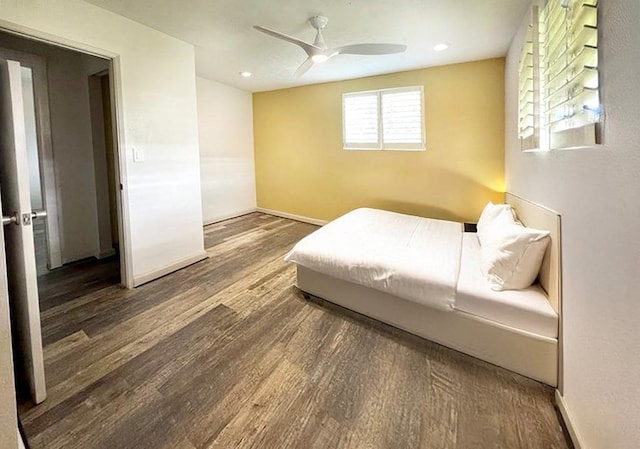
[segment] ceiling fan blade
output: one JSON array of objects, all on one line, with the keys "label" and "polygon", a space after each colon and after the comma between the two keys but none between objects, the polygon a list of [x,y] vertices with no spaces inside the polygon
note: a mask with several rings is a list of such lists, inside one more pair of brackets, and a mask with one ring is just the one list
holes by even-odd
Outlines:
[{"label": "ceiling fan blade", "polygon": [[407,48],[407,45],[378,43],[366,43],[364,44],[353,44],[334,48],[327,51],[328,54],[344,54],[367,55],[382,55],[400,53],[404,52]]},{"label": "ceiling fan blade", "polygon": [[314,64],[313,58],[309,57],[298,67],[298,68],[295,73],[295,77],[300,77],[306,73]]},{"label": "ceiling fan blade", "polygon": [[308,56],[312,56],[312,55],[322,51],[322,49],[313,45],[291,36],[261,26],[255,25],[253,28],[266,34],[271,36],[294,44],[299,46],[306,52]]}]

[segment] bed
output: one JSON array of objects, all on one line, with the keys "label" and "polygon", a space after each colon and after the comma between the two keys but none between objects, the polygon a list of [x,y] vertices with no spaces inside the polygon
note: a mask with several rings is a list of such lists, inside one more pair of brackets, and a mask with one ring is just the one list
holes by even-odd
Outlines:
[{"label": "bed", "polygon": [[[287,257],[297,267],[297,287],[305,293],[331,302],[404,330],[550,385],[559,387],[561,326],[560,217],[557,213],[507,192],[504,200],[514,208],[520,221],[527,226],[550,231],[551,240],[543,259],[537,282],[527,289],[495,292],[490,289],[478,271],[479,245],[476,234],[463,232],[462,224],[450,221],[425,219],[370,209],[360,209],[332,222],[301,241]],[[305,254],[313,254],[316,260],[310,260]],[[431,257],[425,257],[427,247]]]}]

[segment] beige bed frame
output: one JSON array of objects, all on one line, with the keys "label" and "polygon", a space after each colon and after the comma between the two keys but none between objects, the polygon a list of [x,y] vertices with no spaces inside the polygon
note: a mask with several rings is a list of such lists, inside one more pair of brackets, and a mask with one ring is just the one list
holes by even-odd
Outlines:
[{"label": "beige bed frame", "polygon": [[[297,270],[297,286],[306,293],[326,300],[446,346],[529,377],[560,389],[561,369],[560,351],[561,329],[559,329],[559,339],[549,338],[507,326],[461,311],[444,312],[408,301],[383,292],[325,275],[298,265]],[[538,281],[546,292],[550,303],[560,317],[561,311],[561,287],[560,214],[511,194],[507,193],[504,200],[514,207],[520,220],[527,226],[551,231],[551,244],[545,255]]]}]

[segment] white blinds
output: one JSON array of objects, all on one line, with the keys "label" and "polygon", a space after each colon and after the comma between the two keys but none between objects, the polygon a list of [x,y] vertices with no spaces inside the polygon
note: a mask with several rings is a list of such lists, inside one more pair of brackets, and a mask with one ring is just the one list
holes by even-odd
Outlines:
[{"label": "white blinds", "polygon": [[534,5],[531,11],[531,18],[522,49],[519,63],[518,106],[518,133],[523,150],[538,148],[543,149],[575,148],[599,144],[602,114],[599,89],[598,64],[597,0],[548,0],[541,11]]},{"label": "white blinds", "polygon": [[343,94],[343,136],[345,149],[360,149],[421,150],[425,149],[423,107],[423,91],[422,86],[410,87]]},{"label": "white blinds", "polygon": [[422,88],[410,88],[405,90],[396,89],[381,92],[382,113],[383,147],[388,148],[420,149],[424,148],[422,126]]},{"label": "white blinds", "polygon": [[540,75],[538,24],[538,8],[533,5],[526,35],[526,40],[521,52],[519,63],[519,97],[518,108],[519,136],[521,143],[521,149],[526,150],[539,148],[540,120],[540,91],[539,87]]},{"label": "white blinds", "polygon": [[549,0],[542,13],[540,23],[540,51],[543,63],[543,90],[544,124],[549,134],[549,148],[564,148],[594,145],[600,143],[596,124],[601,118],[598,71],[597,30],[597,0]]},{"label": "white blinds", "polygon": [[374,91],[361,93],[347,94],[343,95],[343,134],[345,148],[379,148],[378,107],[378,93]]}]

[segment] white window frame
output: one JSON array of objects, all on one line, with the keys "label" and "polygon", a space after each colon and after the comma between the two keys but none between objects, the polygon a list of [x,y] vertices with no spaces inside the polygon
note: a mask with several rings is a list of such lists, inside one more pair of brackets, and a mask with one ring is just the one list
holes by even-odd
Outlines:
[{"label": "white window frame", "polygon": [[[346,93],[342,94],[342,117],[343,139],[343,150],[394,151],[426,151],[425,126],[424,95],[424,86],[413,86],[372,90]],[[384,143],[384,136],[382,112],[382,94],[388,93],[415,92],[417,90],[420,94],[421,142],[416,144],[398,143]],[[361,96],[369,96],[373,94],[377,96],[378,143],[348,143],[346,140],[345,113],[345,98]]]}]

